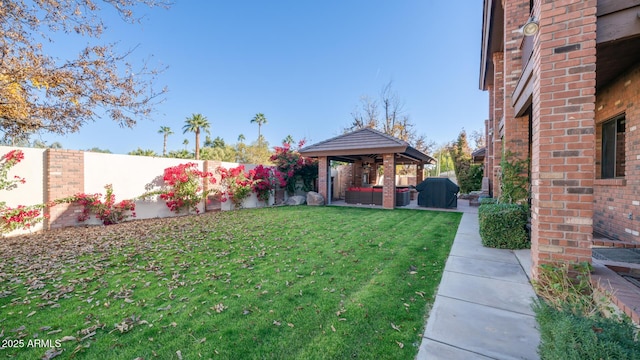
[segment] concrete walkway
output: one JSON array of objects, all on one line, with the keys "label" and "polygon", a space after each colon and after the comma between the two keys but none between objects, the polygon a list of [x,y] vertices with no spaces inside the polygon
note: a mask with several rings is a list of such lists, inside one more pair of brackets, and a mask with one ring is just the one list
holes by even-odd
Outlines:
[{"label": "concrete walkway", "polygon": [[428,318],[424,335],[417,359],[444,359],[448,360],[463,359],[538,359],[537,349],[540,339],[536,321],[531,306],[535,296],[527,274],[530,268],[530,250],[515,251],[486,248],[482,246],[479,231],[477,208],[468,207],[465,201],[459,201],[458,210],[464,211],[442,278],[433,307]]}]

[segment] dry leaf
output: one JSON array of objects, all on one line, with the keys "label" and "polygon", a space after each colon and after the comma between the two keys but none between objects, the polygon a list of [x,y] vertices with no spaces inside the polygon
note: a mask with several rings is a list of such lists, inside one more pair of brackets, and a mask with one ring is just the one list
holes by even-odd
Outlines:
[{"label": "dry leaf", "polygon": [[392,323],[391,322],[391,326],[395,331],[396,329],[399,333],[401,331],[399,327],[396,325]]},{"label": "dry leaf", "polygon": [[182,358],[182,354],[180,350],[179,350],[175,352],[177,353],[176,354],[179,360],[180,360],[184,359]]},{"label": "dry leaf", "polygon": [[405,346],[404,345],[402,342],[396,341],[396,342],[401,349]]},{"label": "dry leaf", "polygon": [[280,324],[282,323],[276,320],[274,320],[273,323],[274,325],[278,326],[282,325]]},{"label": "dry leaf", "polygon": [[33,311],[26,315],[27,318],[32,316],[37,313],[35,312],[37,311]]},{"label": "dry leaf", "polygon": [[332,325],[331,324],[331,328],[333,332],[336,332],[336,330],[334,326]]},{"label": "dry leaf", "polygon": [[76,337],[72,336],[65,336],[60,339],[60,342],[75,341],[76,339]]},{"label": "dry leaf", "polygon": [[61,354],[63,354],[62,353],[64,349],[60,348],[54,348],[47,350],[43,356],[40,358],[43,360],[49,360],[54,358]]},{"label": "dry leaf", "polygon": [[287,323],[288,326],[293,328],[294,326],[295,325],[291,323]]}]

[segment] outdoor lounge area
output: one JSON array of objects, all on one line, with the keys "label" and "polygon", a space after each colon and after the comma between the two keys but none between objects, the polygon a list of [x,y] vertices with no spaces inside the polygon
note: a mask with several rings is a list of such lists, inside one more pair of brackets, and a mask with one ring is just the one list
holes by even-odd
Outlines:
[{"label": "outdoor lounge area", "polygon": [[[345,193],[345,202],[348,204],[362,204],[377,205],[381,206],[383,202],[383,188],[379,186],[375,186],[373,187],[349,187]],[[410,189],[407,187],[396,187],[395,207],[408,206],[410,202]]]},{"label": "outdoor lounge area", "polygon": [[[335,179],[331,176],[332,162],[351,164],[351,171],[344,187],[336,193],[344,192],[346,204],[379,205],[387,209],[410,205],[411,191],[407,186],[398,187],[397,174],[397,166],[404,166],[410,168],[415,174],[415,181],[419,184],[423,179],[425,165],[436,164],[436,159],[411,146],[405,141],[367,127],[343,134],[327,140],[302,148],[299,152],[304,156],[318,159],[318,192],[327,200],[327,204],[331,204],[333,200],[332,192]],[[342,199],[336,196],[335,200]]]}]

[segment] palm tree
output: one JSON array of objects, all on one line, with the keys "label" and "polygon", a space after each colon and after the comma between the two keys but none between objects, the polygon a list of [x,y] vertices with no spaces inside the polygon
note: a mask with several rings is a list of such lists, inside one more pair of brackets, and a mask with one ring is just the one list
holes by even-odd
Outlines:
[{"label": "palm tree", "polygon": [[187,149],[187,147],[189,143],[188,139],[184,139],[183,142],[184,147],[185,145],[185,152]]},{"label": "palm tree", "polygon": [[244,135],[243,134],[239,134],[237,141],[240,143],[243,143],[246,139]]},{"label": "palm tree", "polygon": [[169,135],[174,134],[170,127],[166,126],[161,126],[157,133],[159,133],[163,134],[164,139],[163,146],[163,157],[166,157],[167,151],[167,140]]},{"label": "palm tree", "polygon": [[199,114],[194,114],[190,117],[185,120],[185,124],[183,127],[183,133],[191,132],[195,133],[195,159],[199,161],[200,143],[200,133],[202,129],[209,135],[210,124],[205,116]]},{"label": "palm tree", "polygon": [[257,123],[259,127],[259,133],[258,140],[262,139],[261,138],[261,127],[262,125],[267,123],[267,120],[263,113],[259,113],[255,115],[255,117],[249,122],[253,123]]},{"label": "palm tree", "polygon": [[284,140],[283,138],[283,143],[285,143],[291,145],[294,141],[293,137],[289,134]]}]

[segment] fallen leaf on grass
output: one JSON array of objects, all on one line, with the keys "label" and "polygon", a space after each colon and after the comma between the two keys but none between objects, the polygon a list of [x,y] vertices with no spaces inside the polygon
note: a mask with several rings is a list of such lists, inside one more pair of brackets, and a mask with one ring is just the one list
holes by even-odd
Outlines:
[{"label": "fallen leaf on grass", "polygon": [[177,353],[176,354],[179,360],[180,360],[184,359],[182,358],[182,354],[180,350],[179,350],[175,352]]},{"label": "fallen leaf on grass", "polygon": [[76,339],[76,337],[72,336],[65,336],[60,339],[60,342],[75,341]]},{"label": "fallen leaf on grass", "polygon": [[402,342],[396,341],[396,342],[401,349],[405,346],[404,345]]},{"label": "fallen leaf on grass", "polygon": [[401,331],[399,327],[396,325],[392,323],[391,322],[391,326],[395,331],[396,329],[399,333]]},{"label": "fallen leaf on grass", "polygon": [[287,323],[288,326],[293,328],[294,326],[295,325],[291,323]]},{"label": "fallen leaf on grass", "polygon": [[278,326],[282,325],[280,324],[282,323],[276,320],[274,320],[273,323],[274,325]]},{"label": "fallen leaf on grass", "polygon": [[334,326],[332,325],[331,324],[331,328],[333,332],[336,332],[336,330]]},{"label": "fallen leaf on grass", "polygon": [[54,358],[61,354],[62,354],[63,350],[62,348],[53,348],[48,350],[47,350],[43,356],[40,358],[43,360],[49,360]]},{"label": "fallen leaf on grass", "polygon": [[32,316],[37,313],[35,312],[37,311],[33,311],[26,315],[27,318]]}]

